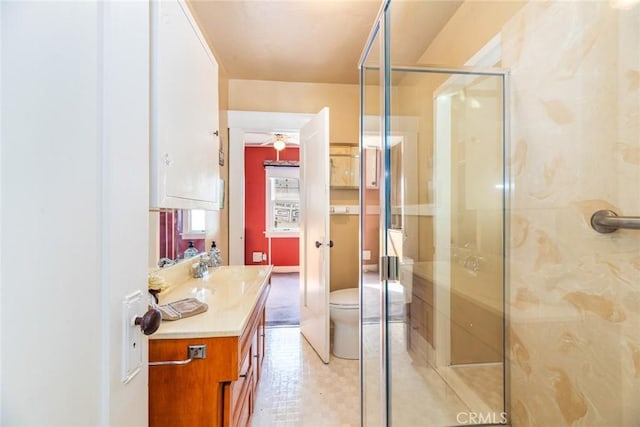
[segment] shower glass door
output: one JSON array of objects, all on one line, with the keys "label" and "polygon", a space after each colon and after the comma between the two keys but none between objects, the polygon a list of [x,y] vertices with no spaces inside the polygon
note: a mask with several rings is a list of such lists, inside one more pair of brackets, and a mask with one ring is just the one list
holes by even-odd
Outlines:
[{"label": "shower glass door", "polygon": [[[401,48],[394,57],[394,23],[390,18],[395,10],[390,4],[381,16],[380,27],[387,30],[375,34],[361,66],[362,220],[362,360],[363,426],[441,426],[502,424],[507,421],[505,395],[505,315],[504,310],[505,208],[507,187],[505,183],[505,73],[488,68],[484,71],[393,65],[413,62],[401,56],[410,54]],[[390,280],[381,280],[380,257],[397,257],[399,273]],[[411,8],[414,2],[400,2],[398,7]],[[404,10],[403,16],[416,16],[412,11]],[[381,65],[380,57],[388,59]]]},{"label": "shower glass door", "polygon": [[383,141],[382,125],[384,106],[383,107],[384,74],[381,67],[383,46],[381,37],[382,33],[380,26],[376,26],[370,43],[365,52],[365,57],[360,69],[361,129],[368,128],[369,132],[361,135],[361,193],[360,240],[361,256],[361,305],[361,398],[362,420],[364,425],[375,426],[384,426],[385,394],[383,336],[384,324],[382,311],[384,294],[379,280],[378,263],[381,252],[381,194],[383,182],[381,165]]},{"label": "shower glass door", "polygon": [[391,103],[385,149],[387,159],[390,215],[386,224],[387,254],[399,258],[399,280],[386,282],[386,367],[388,374],[387,417],[390,426],[442,426],[502,423],[506,421],[504,391],[504,214],[505,210],[504,159],[504,76],[500,73],[391,67]]}]

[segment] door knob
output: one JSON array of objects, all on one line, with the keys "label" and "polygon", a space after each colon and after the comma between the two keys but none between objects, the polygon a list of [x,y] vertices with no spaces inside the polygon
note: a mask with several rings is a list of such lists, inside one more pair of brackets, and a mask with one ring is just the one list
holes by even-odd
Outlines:
[{"label": "door knob", "polygon": [[[315,246],[316,248],[320,248],[322,245],[322,243],[318,241],[315,241]],[[331,239],[327,245],[327,246],[331,248],[334,246],[334,243]]]},{"label": "door knob", "polygon": [[160,325],[162,318],[162,314],[159,308],[155,307],[149,307],[149,310],[141,317],[136,317],[134,320],[134,324],[140,326],[142,331],[145,335],[150,335],[157,331]]}]

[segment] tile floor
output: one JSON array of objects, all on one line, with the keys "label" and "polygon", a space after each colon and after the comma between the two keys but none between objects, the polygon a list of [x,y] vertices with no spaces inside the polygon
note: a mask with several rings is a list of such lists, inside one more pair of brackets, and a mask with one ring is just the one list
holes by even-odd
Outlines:
[{"label": "tile floor", "polygon": [[[256,405],[251,427],[348,427],[360,425],[359,377],[359,364],[357,360],[346,360],[332,357],[329,364],[325,365],[302,336],[298,327],[267,327],[267,348],[263,374],[257,390]],[[406,350],[404,324],[400,322],[390,323],[391,349],[390,361],[392,394],[391,403],[391,424],[398,427],[450,426],[456,424],[458,414],[475,410],[467,399],[463,400],[439,374],[425,363],[413,359]],[[501,385],[495,378],[500,378],[500,366],[484,366],[478,372],[467,368],[464,376],[469,385],[483,388],[486,395],[486,386],[493,383]],[[374,349],[379,344],[375,332],[364,339],[365,346],[373,346],[368,353],[374,357],[369,363],[365,360],[365,383],[374,389],[379,382],[379,366]],[[368,409],[373,411],[368,417],[374,424],[377,418],[379,401],[375,390],[367,400]],[[497,406],[491,405],[494,412]]]},{"label": "tile floor", "polygon": [[331,357],[329,365],[324,364],[302,336],[298,327],[276,327],[267,329],[267,347],[263,374],[257,390],[256,405],[251,427],[355,427],[360,425],[359,392],[359,365],[357,360],[347,360]]},{"label": "tile floor", "polygon": [[453,367],[453,370],[469,388],[471,393],[475,393],[483,402],[487,408],[486,412],[493,412],[498,413],[502,412],[504,407],[503,398],[503,368],[502,364],[497,363],[495,364],[482,364]]}]

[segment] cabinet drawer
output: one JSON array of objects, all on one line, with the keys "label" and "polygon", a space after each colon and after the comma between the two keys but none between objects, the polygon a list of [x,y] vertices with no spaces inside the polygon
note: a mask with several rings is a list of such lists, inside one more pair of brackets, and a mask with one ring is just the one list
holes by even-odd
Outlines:
[{"label": "cabinet drawer", "polygon": [[249,388],[253,388],[253,374],[252,357],[249,352],[245,358],[241,368],[238,380],[231,383],[231,407],[234,415],[233,420],[245,397]]},{"label": "cabinet drawer", "polygon": [[248,426],[253,407],[253,372],[251,369],[238,389],[240,390],[236,401],[232,401],[232,409],[231,418],[232,422],[231,426],[236,427],[241,427]]},{"label": "cabinet drawer", "polygon": [[433,283],[425,279],[420,276],[414,274],[413,279],[412,294],[416,297],[421,299],[427,303],[433,305]]},{"label": "cabinet drawer", "polygon": [[410,315],[410,325],[411,329],[416,331],[424,336],[425,334],[425,319],[424,315],[425,305],[423,301],[417,298],[414,298],[411,303],[409,307]]},{"label": "cabinet drawer", "polygon": [[423,336],[426,338],[427,342],[433,345],[434,343],[433,335],[434,317],[433,307],[428,304],[424,304],[424,315],[425,333]]},{"label": "cabinet drawer", "polygon": [[249,354],[251,348],[254,344],[254,338],[259,325],[263,319],[262,316],[264,312],[264,308],[270,289],[270,284],[267,287],[260,297],[248,322],[239,339],[239,362],[244,360],[247,354]]},{"label": "cabinet drawer", "polygon": [[252,412],[253,398],[253,390],[249,388],[244,399],[240,401],[237,409],[237,413],[234,414],[234,422],[232,425],[235,427],[249,427]]}]

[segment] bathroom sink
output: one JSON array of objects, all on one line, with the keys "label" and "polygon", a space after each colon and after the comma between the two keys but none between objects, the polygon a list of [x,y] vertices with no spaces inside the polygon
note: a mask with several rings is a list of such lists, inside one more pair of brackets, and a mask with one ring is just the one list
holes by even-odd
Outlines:
[{"label": "bathroom sink", "polygon": [[211,287],[206,285],[205,286],[201,286],[192,288],[190,292],[195,298],[202,302],[206,302],[208,297],[214,293],[215,291],[216,290]]}]

